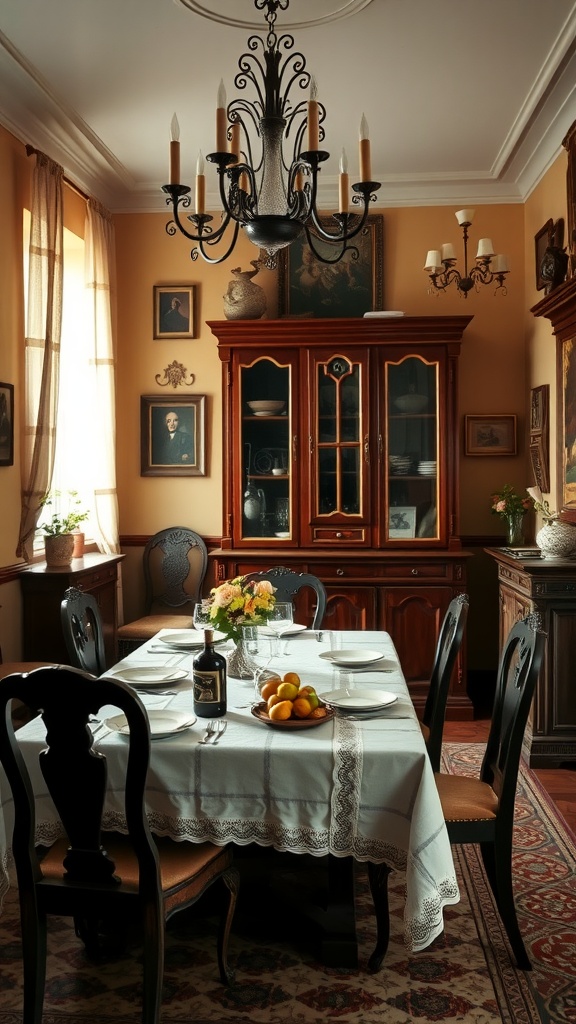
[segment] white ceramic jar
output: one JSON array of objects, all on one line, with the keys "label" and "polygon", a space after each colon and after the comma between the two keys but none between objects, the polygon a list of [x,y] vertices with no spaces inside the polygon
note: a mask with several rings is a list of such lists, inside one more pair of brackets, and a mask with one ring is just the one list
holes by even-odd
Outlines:
[{"label": "white ceramic jar", "polygon": [[536,544],[540,548],[543,558],[547,560],[569,558],[576,555],[576,526],[557,520],[550,520],[544,524],[536,536]]}]

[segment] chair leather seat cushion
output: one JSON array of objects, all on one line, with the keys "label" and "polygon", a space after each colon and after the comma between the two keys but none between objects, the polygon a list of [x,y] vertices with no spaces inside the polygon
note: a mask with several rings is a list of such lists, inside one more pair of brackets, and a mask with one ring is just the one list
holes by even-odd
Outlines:
[{"label": "chair leather seat cushion", "polygon": [[435,773],[435,779],[441,802],[445,821],[466,821],[495,820],[498,807],[498,798],[492,787],[476,778],[472,778],[441,773]]},{"label": "chair leather seat cushion", "polygon": [[[165,900],[165,909],[169,911],[171,902],[179,904],[184,900],[195,899],[211,880],[227,868],[232,862],[232,850],[230,846],[220,847],[208,842],[198,844],[187,842],[176,842],[166,838],[154,838],[159,854],[162,891],[166,894],[177,890],[178,895]],[[118,833],[108,833],[103,841],[103,847],[116,866],[116,874],[121,878],[124,888],[138,890],[138,864],[129,840]],[[57,840],[46,854],[40,865],[44,878],[62,878],[64,873],[63,860],[69,848],[69,841],[64,837]]]},{"label": "chair leather seat cushion", "polygon": [[117,633],[118,639],[151,639],[161,628],[178,629],[193,629],[193,618],[189,615],[165,614],[152,614],[119,627]]}]

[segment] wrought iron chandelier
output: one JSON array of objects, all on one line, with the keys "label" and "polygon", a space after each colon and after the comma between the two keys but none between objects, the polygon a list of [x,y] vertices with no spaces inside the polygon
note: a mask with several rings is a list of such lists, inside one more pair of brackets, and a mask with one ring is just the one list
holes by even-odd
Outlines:
[{"label": "wrought iron chandelier", "polygon": [[[349,179],[346,155],[343,149],[340,163],[338,212],[333,215],[334,229],[323,227],[316,205],[319,168],[331,155],[319,147],[324,138],[325,107],[317,100],[316,82],[307,70],[304,55],[293,50],[294,39],[290,34],[276,35],[277,10],[287,11],[290,0],[254,0],[256,10],[265,11],[266,39],[252,34],[246,43],[249,51],[240,56],[234,84],[240,92],[253,85],[257,96],[253,101],[241,96],[226,104],[224,85],[219,86],[216,115],[216,150],[205,157],[216,166],[223,212],[219,226],[212,226],[213,217],[205,211],[204,158],[198,155],[195,186],[195,212],[184,217],[194,228],[187,228],[180,213],[191,206],[191,187],[180,183],[179,125],[175,114],[172,121],[170,152],[170,183],[162,186],[174,216],[165,229],[172,236],[178,231],[197,244],[191,251],[192,261],[200,255],[209,263],[220,263],[231,254],[242,226],[250,240],[266,254],[262,261],[269,268],[275,267],[277,251],[292,244],[303,231],[315,257],[325,263],[337,263],[347,251],[357,256],[357,250],[350,243],[365,225],[370,202],[381,183],[371,181],[370,144],[366,119],[362,115],[359,144],[361,181],[352,184],[354,212],[349,212]],[[309,99],[292,104],[289,92],[297,84],[300,89],[309,89]],[[222,244],[225,250],[217,256],[210,256],[210,247]],[[318,240],[329,245],[328,250],[319,251]],[[291,160],[285,159],[291,145]]]},{"label": "wrought iron chandelier", "polygon": [[435,294],[445,290],[454,283],[462,296],[466,298],[469,291],[474,287],[479,291],[479,286],[496,282],[495,295],[500,289],[503,295],[508,294],[505,282],[509,269],[507,257],[501,254],[495,254],[491,239],[487,238],[480,238],[474,266],[468,271],[468,230],[474,218],[475,209],[463,209],[454,214],[463,230],[464,252],[464,275],[455,268],[456,257],[453,245],[449,243],[442,244],[441,250],[428,250],[424,270],[429,274],[431,282],[430,293]]}]

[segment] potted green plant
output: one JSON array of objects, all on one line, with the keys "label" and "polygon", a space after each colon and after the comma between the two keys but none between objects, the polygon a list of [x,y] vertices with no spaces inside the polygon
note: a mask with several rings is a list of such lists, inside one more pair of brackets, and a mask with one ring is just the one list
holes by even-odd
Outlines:
[{"label": "potted green plant", "polygon": [[[75,531],[78,536],[78,526],[88,518],[89,513],[81,508],[81,501],[76,491],[71,490],[67,492],[68,500],[68,507],[66,511],[55,512],[40,526],[45,534],[45,553],[47,565],[53,567],[69,565],[75,553]],[[61,491],[47,492],[41,500],[40,505],[45,509],[53,504],[55,499],[61,497]]]}]

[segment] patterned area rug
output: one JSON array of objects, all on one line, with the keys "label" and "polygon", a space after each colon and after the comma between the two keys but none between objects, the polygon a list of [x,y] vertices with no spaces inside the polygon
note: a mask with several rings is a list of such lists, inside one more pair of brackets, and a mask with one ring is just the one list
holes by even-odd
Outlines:
[{"label": "patterned area rug", "polygon": [[[230,960],[236,971],[236,985],[226,989],[218,982],[215,954],[216,918],[209,904],[173,919],[168,928],[162,1020],[170,1024],[320,1024],[328,1019],[344,1024],[404,1024],[415,1022],[464,1021],[468,1024],[573,1024],[576,1020],[576,884],[574,840],[530,772],[523,773],[518,799],[515,868],[521,925],[535,967],[531,974],[520,972],[514,966],[474,848],[454,849],[461,886],[461,903],[445,911],[445,933],[426,951],[409,956],[402,943],[402,877],[391,875],[391,943],[381,972],[370,976],[364,968],[376,938],[365,872],[360,867],[357,882],[357,914],[361,967],[354,971],[324,968],[316,958],[314,928],[295,912],[288,920],[282,900],[314,893],[319,865],[298,857],[298,872],[284,863],[274,878],[262,879],[262,890],[250,883],[236,918],[230,945]],[[42,1024],[136,1024],[140,1018],[141,978],[137,939],[115,960],[96,966],[89,962],[67,919],[53,919],[50,925],[48,972]],[[17,902],[13,891],[7,896],[0,920],[0,1024],[21,1024],[22,993],[21,956]],[[446,768],[476,774],[482,749],[478,744],[447,746]],[[249,863],[239,858],[240,870]]]}]

